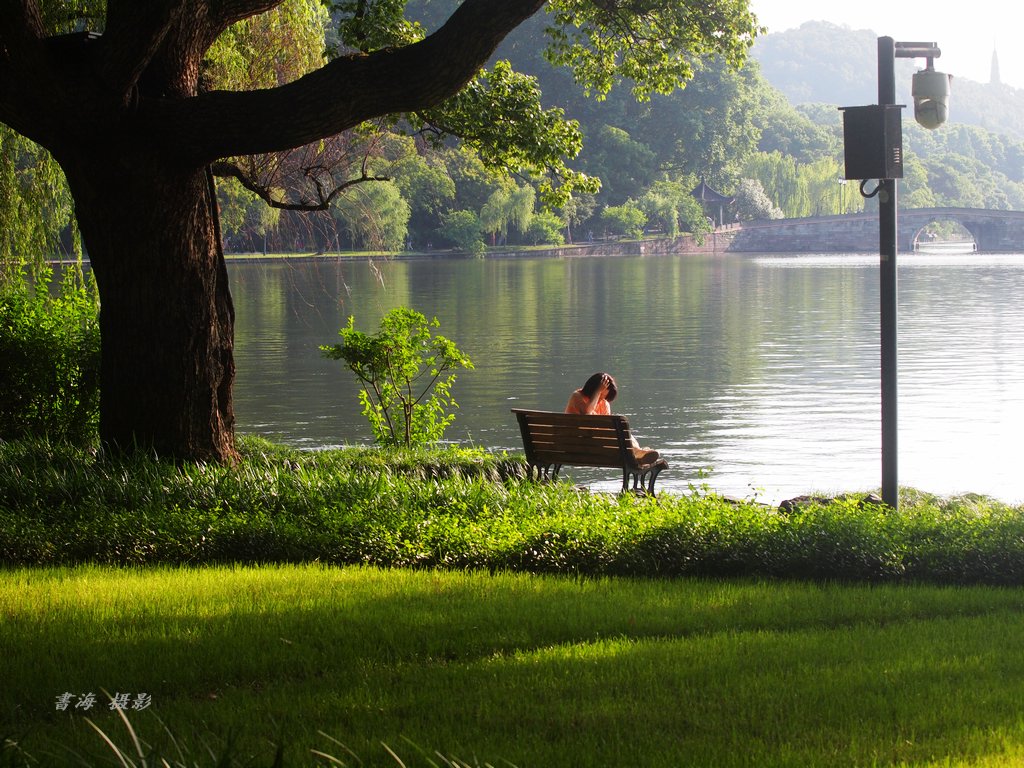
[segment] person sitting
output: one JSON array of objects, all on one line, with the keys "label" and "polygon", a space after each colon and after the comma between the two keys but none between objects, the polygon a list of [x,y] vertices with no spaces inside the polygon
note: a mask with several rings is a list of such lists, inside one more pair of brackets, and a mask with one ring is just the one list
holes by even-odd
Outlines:
[{"label": "person sitting", "polygon": [[[617,396],[617,385],[613,377],[606,372],[597,372],[587,379],[584,385],[571,394],[564,412],[568,414],[591,415],[611,415],[611,403]],[[641,447],[634,436],[630,435],[632,451],[638,463],[642,465],[657,462],[661,457],[658,451]]]},{"label": "person sitting", "polygon": [[617,386],[612,376],[607,373],[599,372],[592,375],[581,388],[575,390],[571,395],[565,409],[565,413],[585,415],[611,415],[610,402],[614,400],[617,394]]}]

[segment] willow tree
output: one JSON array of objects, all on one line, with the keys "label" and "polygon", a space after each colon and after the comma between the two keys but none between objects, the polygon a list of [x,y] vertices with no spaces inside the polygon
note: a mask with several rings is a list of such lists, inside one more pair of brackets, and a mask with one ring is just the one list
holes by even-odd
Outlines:
[{"label": "willow tree", "polygon": [[235,456],[232,405],[234,313],[221,246],[212,165],[224,158],[282,151],[313,143],[377,117],[407,115],[411,124],[461,132],[476,148],[519,166],[550,164],[538,148],[552,148],[558,124],[540,116],[525,99],[505,121],[480,108],[490,90],[507,88],[512,105],[523,83],[513,80],[489,83],[473,79],[507,34],[547,4],[549,59],[571,68],[586,87],[600,96],[620,77],[630,78],[638,96],[671,90],[690,78],[693,58],[715,52],[739,66],[757,29],[745,0],[465,0],[429,35],[403,20],[404,0],[356,0],[334,3],[345,46],[330,62],[288,84],[248,91],[205,90],[201,80],[203,56],[232,24],[272,10],[282,0],[0,0],[0,122],[49,150],[64,171],[101,296],[102,362],[100,432],[105,443],[127,448],[136,445],[184,458],[230,460]]}]

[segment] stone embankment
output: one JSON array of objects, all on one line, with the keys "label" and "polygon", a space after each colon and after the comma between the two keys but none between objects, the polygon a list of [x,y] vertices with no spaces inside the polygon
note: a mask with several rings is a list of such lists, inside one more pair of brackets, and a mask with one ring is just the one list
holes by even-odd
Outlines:
[{"label": "stone embankment", "polygon": [[[684,235],[674,238],[588,242],[541,249],[488,249],[485,258],[549,257],[560,258],[577,258],[611,256],[651,256],[690,253],[723,253],[729,250],[734,238],[740,230],[739,225],[728,225],[703,236],[702,241],[692,235]],[[437,256],[452,255],[451,252],[437,252]]]}]

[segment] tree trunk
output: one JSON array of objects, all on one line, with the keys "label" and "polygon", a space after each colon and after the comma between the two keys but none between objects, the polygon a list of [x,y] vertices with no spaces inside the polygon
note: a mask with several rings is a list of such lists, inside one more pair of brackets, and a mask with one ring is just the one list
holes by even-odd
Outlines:
[{"label": "tree trunk", "polygon": [[79,158],[83,163],[64,163],[76,205],[77,217],[97,282],[101,304],[101,380],[100,435],[104,445],[117,450],[146,449],[163,456],[220,462],[236,460],[232,397],[234,312],[221,245],[212,177],[206,168],[180,168],[168,164],[165,151],[162,156],[122,157],[112,163],[109,156]]}]

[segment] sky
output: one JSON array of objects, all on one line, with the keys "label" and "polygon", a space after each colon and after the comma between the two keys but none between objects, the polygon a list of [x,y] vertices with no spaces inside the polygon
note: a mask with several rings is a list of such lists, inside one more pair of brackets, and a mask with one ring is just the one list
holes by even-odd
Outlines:
[{"label": "sky", "polygon": [[[888,36],[903,42],[935,42],[943,53],[934,63],[936,69],[954,75],[953,88],[955,94],[955,78],[959,76],[981,83],[989,83],[993,51],[997,52],[1001,83],[1024,90],[1024,43],[1021,39],[1024,5],[1016,0],[976,0],[954,3],[950,0],[820,0],[750,0],[750,7],[770,33],[796,28],[806,21],[826,21],[856,29],[869,29],[879,36]],[[915,61],[919,68],[924,68],[924,59]]]}]

